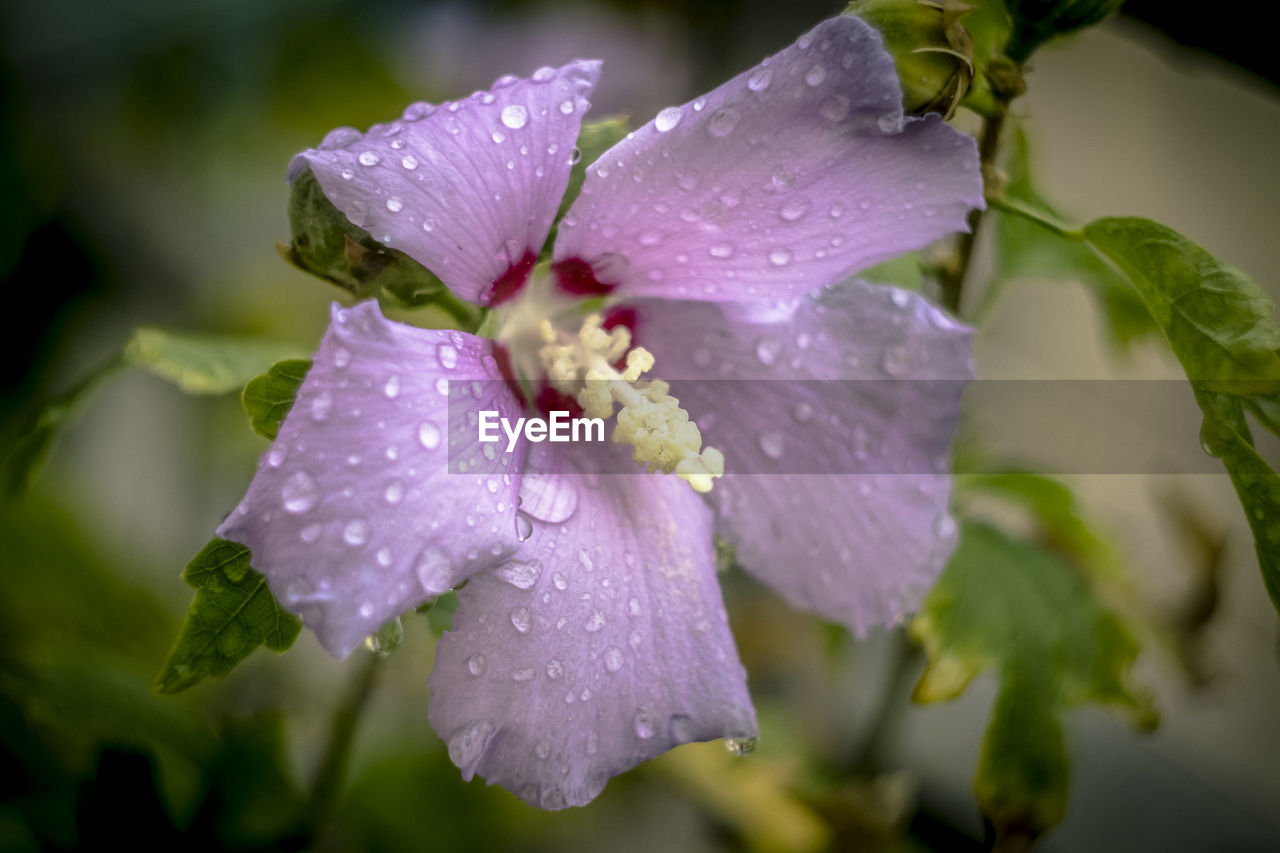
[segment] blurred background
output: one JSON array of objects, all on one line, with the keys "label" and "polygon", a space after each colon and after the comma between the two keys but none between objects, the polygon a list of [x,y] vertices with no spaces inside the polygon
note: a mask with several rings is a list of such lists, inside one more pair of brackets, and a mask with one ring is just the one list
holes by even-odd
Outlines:
[{"label": "blurred background", "polygon": [[[842,7],[826,1],[404,3],[400,2],[5,0],[0,4],[0,274],[12,301],[0,365],[0,415],[8,447],[24,415],[113,358],[136,325],[260,335],[312,350],[339,292],[285,264],[274,245],[288,239],[284,169],[290,157],[339,124],[361,127],[397,114],[409,100],[460,97],[500,76],[589,55],[606,60],[593,115],[630,114],[638,124],[749,66]],[[313,781],[362,661],[332,661],[306,631],[286,657],[259,651],[227,678],[167,697],[150,690],[192,597],[179,573],[244,491],[265,442],[249,430],[235,396],[189,397],[143,372],[124,372],[85,406],[26,495],[0,508],[0,850],[63,848],[117,841],[235,849],[302,849],[315,804]],[[955,702],[918,708],[906,700],[921,665],[896,632],[855,640],[783,605],[736,572],[723,583],[764,733],[755,754],[735,759],[718,744],[688,745],[613,781],[590,808],[544,814],[477,780],[464,784],[426,721],[426,684],[436,636],[426,618],[406,620],[406,642],[385,664],[356,731],[345,786],[324,806],[325,846],[349,849],[676,850],[979,849],[983,831],[970,786],[995,687],[988,673]],[[1280,669],[1276,617],[1263,589],[1246,524],[1226,476],[1198,474],[1198,421],[1189,393],[1132,425],[1132,436],[1157,423],[1177,436],[1154,473],[1070,477],[1087,513],[1112,534],[1132,576],[1132,608],[1153,625],[1136,677],[1154,692],[1162,726],[1147,736],[1098,709],[1067,716],[1073,777],[1067,821],[1043,841],[1043,850],[1280,850]],[[1037,53],[1016,113],[1024,118],[1040,188],[1078,222],[1106,214],[1149,215],[1179,230],[1277,294],[1280,171],[1273,160],[1280,122],[1274,57],[1222,2],[1208,21],[1160,2],[1135,2],[1117,19]],[[1087,291],[1071,283],[1019,280],[984,315],[976,359],[984,378],[1177,379],[1177,363],[1155,343],[1117,352]],[[992,258],[985,246],[971,282],[970,302],[978,301]],[[1208,614],[1188,628],[1182,614],[1209,601]],[[1067,422],[1036,433],[1047,448]]]}]

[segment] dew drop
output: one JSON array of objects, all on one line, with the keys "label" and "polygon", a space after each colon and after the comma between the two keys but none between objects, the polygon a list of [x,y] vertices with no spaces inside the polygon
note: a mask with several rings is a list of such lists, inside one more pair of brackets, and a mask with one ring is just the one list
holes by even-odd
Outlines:
[{"label": "dew drop", "polygon": [[411,171],[416,170],[419,164],[417,158],[412,155],[405,155],[402,159],[401,164],[404,169]]},{"label": "dew drop", "polygon": [[526,541],[532,536],[534,528],[531,520],[524,512],[517,512],[516,527],[517,537],[519,541]]},{"label": "dew drop", "polygon": [[756,92],[761,92],[767,89],[771,82],[772,78],[772,71],[767,68],[759,68],[748,78],[747,85],[750,90]]},{"label": "dew drop", "polygon": [[362,165],[369,167],[377,165],[380,161],[380,156],[375,152],[371,150],[367,150],[358,155],[358,162]]},{"label": "dew drop", "polygon": [[511,104],[503,108],[500,115],[502,123],[508,128],[514,130],[522,128],[528,123],[528,113],[525,107],[519,104]]},{"label": "dew drop", "polygon": [[464,778],[468,780],[472,777],[476,765],[486,749],[495,727],[487,721],[475,721],[464,726],[449,738],[447,749],[450,759],[461,771]]},{"label": "dew drop", "polygon": [[605,668],[609,673],[615,673],[619,672],[623,665],[623,653],[618,647],[614,646],[607,649],[603,656],[603,660]]},{"label": "dew drop", "polygon": [[448,589],[451,585],[451,565],[447,556],[441,551],[433,546],[429,546],[424,549],[415,562],[414,573],[424,592],[431,595],[436,595]]},{"label": "dew drop", "polygon": [[343,539],[349,546],[356,547],[360,547],[367,543],[371,533],[371,529],[368,523],[362,519],[352,519],[345,527],[343,531]]},{"label": "dew drop", "polygon": [[775,364],[781,348],[780,342],[774,338],[766,337],[758,341],[755,348],[755,352],[759,361],[766,366],[771,366]]},{"label": "dew drop", "polygon": [[597,632],[603,628],[608,620],[600,610],[596,609],[592,611],[585,624],[585,630],[591,633]]},{"label": "dew drop", "polygon": [[899,308],[907,308],[911,301],[911,298],[908,292],[895,288],[890,291],[890,298],[893,304]]},{"label": "dew drop", "polygon": [[506,136],[500,131],[494,131],[491,135],[492,141],[496,144],[500,144],[506,140]]},{"label": "dew drop", "polygon": [[575,107],[573,102],[569,100],[565,100],[560,103],[559,108],[560,112],[564,115],[571,115],[574,111]]},{"label": "dew drop", "polygon": [[826,78],[826,70],[822,65],[818,64],[811,67],[806,73],[804,77],[805,83],[811,87],[818,87]]},{"label": "dew drop", "polygon": [[694,728],[692,719],[686,714],[674,714],[669,718],[668,727],[670,737],[674,744],[682,744],[691,742],[694,737]]},{"label": "dew drop", "polygon": [[522,634],[528,633],[531,627],[531,617],[527,608],[523,607],[516,607],[510,611],[509,618],[515,630]]},{"label": "dew drop", "polygon": [[526,682],[533,679],[534,675],[533,669],[529,668],[523,668],[512,672],[512,679],[517,682]]},{"label": "dew drop", "polygon": [[322,422],[328,419],[333,407],[333,399],[331,393],[327,390],[323,390],[311,401],[311,414],[313,419],[318,422]]},{"label": "dew drop", "polygon": [[377,563],[384,568],[389,567],[393,561],[393,554],[388,548],[383,548],[378,550],[375,556]]},{"label": "dew drop", "polygon": [[850,109],[849,99],[843,95],[836,94],[825,99],[819,106],[819,113],[825,119],[832,122],[841,122],[848,116]]},{"label": "dew drop", "polygon": [[758,439],[758,445],[762,453],[767,457],[774,460],[778,459],[783,455],[784,447],[784,439],[781,433],[770,431],[761,434]]},{"label": "dew drop", "polygon": [[633,725],[635,733],[640,739],[648,739],[654,736],[654,725],[651,711],[646,708],[639,708],[636,713],[633,720]]},{"label": "dew drop", "polygon": [[485,672],[486,666],[486,660],[483,654],[476,654],[469,657],[467,661],[467,667],[472,676],[480,676]]},{"label": "dew drop", "polygon": [[793,256],[791,250],[784,248],[775,248],[769,252],[768,257],[771,264],[781,267],[787,265]]},{"label": "dew drop", "polygon": [[738,112],[731,107],[724,107],[713,113],[707,123],[708,133],[715,138],[723,138],[731,134],[736,128],[740,119]]},{"label": "dew drop", "polygon": [[306,544],[313,544],[318,541],[323,531],[322,525],[317,523],[306,526],[300,532],[300,540]]},{"label": "dew drop", "polygon": [[384,394],[389,399],[394,399],[399,395],[401,386],[401,379],[397,376],[391,376],[384,385]]},{"label": "dew drop", "polygon": [[392,213],[399,213],[403,208],[403,203],[401,199],[393,196],[393,197],[387,199],[386,204],[387,209]]},{"label": "dew drop", "polygon": [[722,259],[726,259],[732,256],[734,252],[734,248],[732,244],[728,243],[718,243],[712,245],[708,250],[710,255],[715,258]]},{"label": "dew drop", "polygon": [[386,488],[384,492],[384,498],[387,503],[391,505],[396,505],[402,500],[404,493],[404,486],[402,482],[398,480],[393,480]]},{"label": "dew drop", "polygon": [[282,490],[282,505],[286,512],[297,515],[305,513],[314,508],[322,496],[322,492],[313,478],[305,472],[300,471],[291,476],[286,482]]},{"label": "dew drop", "polygon": [[805,216],[811,207],[811,203],[808,199],[802,198],[795,198],[786,202],[780,207],[778,212],[781,219],[788,222],[793,222],[797,221]]},{"label": "dew drop", "polygon": [[433,422],[425,421],[420,424],[418,431],[418,438],[423,447],[428,450],[434,450],[439,447],[441,440],[441,431]]},{"label": "dew drop", "polygon": [[724,739],[724,744],[727,751],[736,756],[744,756],[750,754],[755,750],[758,740],[754,737],[734,737]]},{"label": "dew drop", "polygon": [[496,570],[497,577],[518,588],[524,590],[530,589],[538,580],[541,574],[541,562],[537,560],[525,561],[512,560],[508,562],[500,569]]},{"label": "dew drop", "polygon": [[566,590],[568,584],[565,575],[559,572],[555,572],[553,575],[553,583],[556,589],[562,591]]},{"label": "dew drop", "polygon": [[812,419],[813,413],[813,409],[811,405],[802,401],[796,405],[792,411],[793,418],[799,423],[807,423]]},{"label": "dew drop", "polygon": [[683,117],[683,110],[679,107],[667,107],[660,111],[654,121],[655,129],[660,133],[665,133],[671,130],[677,126]]},{"label": "dew drop", "polygon": [[456,349],[452,346],[448,344],[440,344],[437,348],[437,357],[441,366],[446,369],[453,369],[458,364],[458,354]]}]

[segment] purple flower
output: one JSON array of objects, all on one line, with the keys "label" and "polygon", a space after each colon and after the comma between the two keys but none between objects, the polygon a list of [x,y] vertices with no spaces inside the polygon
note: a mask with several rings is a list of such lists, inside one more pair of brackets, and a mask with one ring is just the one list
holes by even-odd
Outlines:
[{"label": "purple flower", "polygon": [[[306,380],[249,490],[218,534],[246,545],[283,604],[299,613],[329,651],[343,656],[385,621],[463,582],[453,629],[440,640],[431,681],[430,720],[466,779],[477,773],[545,809],[586,804],[610,777],[685,741],[755,736],[756,721],[715,578],[714,533],[734,544],[740,564],[794,603],[862,632],[914,609],[954,546],[945,464],[961,381],[970,377],[970,332],[913,293],[844,280],[849,274],[960,229],[982,195],[975,145],[936,117],[904,119],[895,67],[871,27],[841,16],[705,96],[662,112],[591,165],[580,196],[562,221],[549,269],[533,269],[568,181],[572,152],[600,63],[584,61],[498,81],[492,90],[441,107],[419,104],[365,134],[342,129],[297,158],[350,220],[434,270],[456,295],[493,307],[495,338],[417,328],[385,320],[374,301],[337,308]],[[490,409],[512,420],[566,400],[591,412],[618,412],[614,444],[487,444],[464,414]],[[843,383],[835,400],[814,380],[913,380]],[[638,379],[650,367],[676,390]],[[679,476],[645,474],[627,456]]]}]

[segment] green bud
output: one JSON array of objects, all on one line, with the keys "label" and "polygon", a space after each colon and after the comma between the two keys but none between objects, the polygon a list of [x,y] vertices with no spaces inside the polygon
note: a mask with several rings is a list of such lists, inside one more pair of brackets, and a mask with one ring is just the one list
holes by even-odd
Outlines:
[{"label": "green bud", "polygon": [[1005,0],[1005,4],[1013,22],[1013,33],[1006,51],[1009,57],[1019,63],[1023,62],[1044,42],[1054,36],[1069,33],[1095,24],[1121,7],[1123,0]]},{"label": "green bud", "polygon": [[383,292],[405,307],[418,307],[450,297],[443,283],[414,259],[377,241],[367,232],[354,225],[326,197],[313,173],[306,169],[292,184],[289,211],[292,239],[291,245],[278,247],[286,259],[299,268],[339,286],[357,298],[366,298]]},{"label": "green bud", "polygon": [[894,59],[903,88],[905,112],[912,115],[938,112],[949,118],[965,94],[973,77],[973,43],[962,22],[963,17],[974,8],[956,0],[854,0],[846,10],[846,14],[856,15],[880,31],[886,49]]}]

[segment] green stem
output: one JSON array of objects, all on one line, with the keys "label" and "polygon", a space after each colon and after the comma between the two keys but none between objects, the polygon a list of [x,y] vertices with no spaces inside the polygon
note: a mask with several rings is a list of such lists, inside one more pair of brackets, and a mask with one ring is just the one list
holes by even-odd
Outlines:
[{"label": "green stem", "polygon": [[1023,218],[1049,231],[1059,237],[1072,242],[1082,242],[1086,239],[1083,230],[1073,229],[1047,213],[1036,209],[1014,198],[997,194],[990,194],[986,198],[989,207],[996,210]]},{"label": "green stem", "polygon": [[892,644],[888,675],[879,692],[877,704],[864,730],[860,744],[854,754],[853,774],[863,776],[873,776],[883,770],[903,712],[904,703],[909,696],[908,683],[917,672],[921,656],[920,648],[909,640],[904,629],[890,634]]},{"label": "green stem", "polygon": [[332,817],[332,810],[345,779],[350,757],[350,750],[360,718],[379,679],[382,667],[379,655],[370,653],[353,680],[349,691],[335,714],[332,731],[311,790],[309,810],[311,827],[317,840],[324,838]]},{"label": "green stem", "polygon": [[[1007,60],[993,60],[984,71],[990,86],[994,102],[989,113],[985,114],[979,138],[980,164],[984,185],[989,186],[996,174],[1001,138],[1011,102],[1026,90],[1019,66]],[[969,231],[960,236],[953,261],[945,269],[941,280],[943,305],[959,317],[964,287],[972,261],[984,216],[985,209],[974,209],[968,216]]]}]

